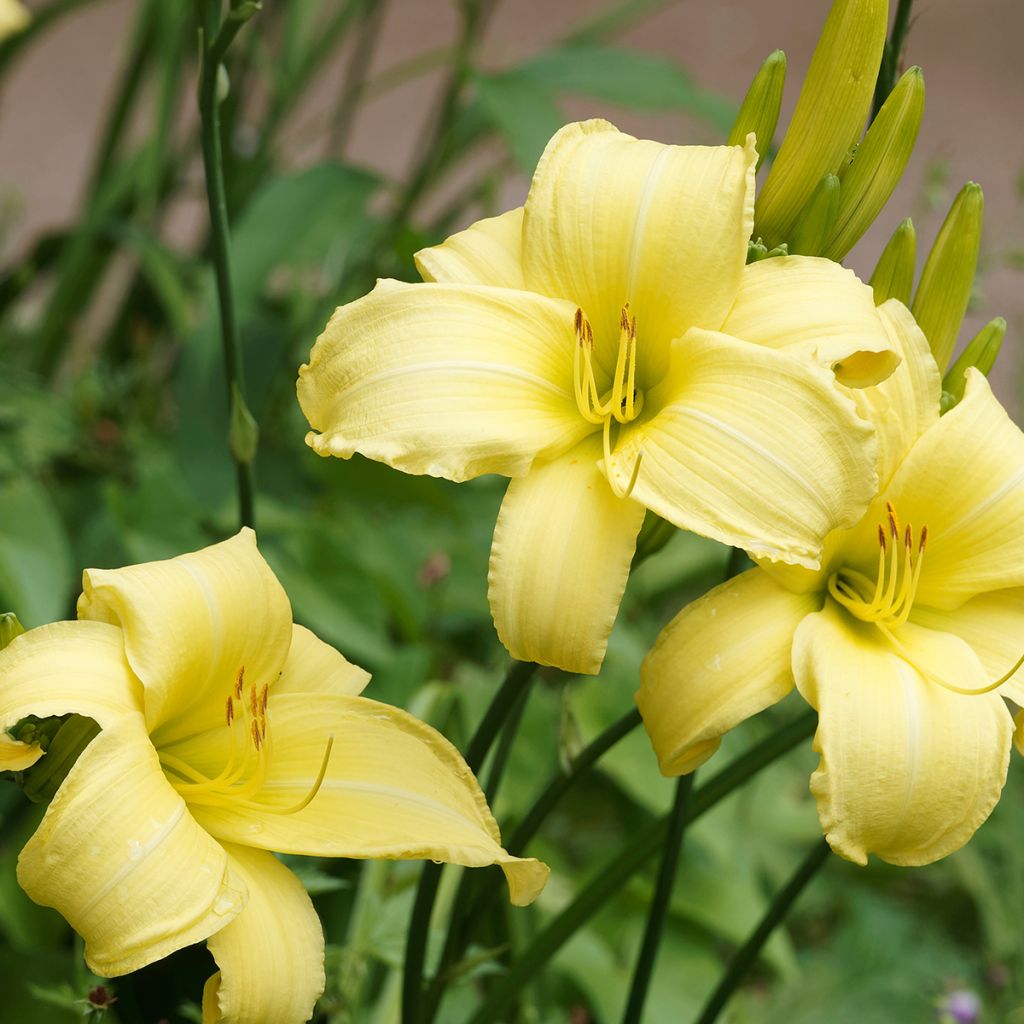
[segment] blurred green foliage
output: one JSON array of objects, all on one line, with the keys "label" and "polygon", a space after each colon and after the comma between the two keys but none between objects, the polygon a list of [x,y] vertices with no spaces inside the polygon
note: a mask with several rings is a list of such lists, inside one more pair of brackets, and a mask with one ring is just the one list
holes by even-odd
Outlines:
[{"label": "blurred green foliage", "polygon": [[[487,553],[503,482],[487,478],[464,485],[402,475],[370,462],[319,460],[302,444],[305,426],[293,396],[296,370],[335,305],[364,291],[378,272],[413,279],[411,252],[478,214],[513,169],[529,170],[562,117],[560,102],[568,94],[635,110],[684,112],[726,136],[735,108],[701,88],[674,62],[621,48],[611,36],[657,5],[624,2],[544,52],[503,70],[476,68],[472,37],[441,62],[441,75],[457,84],[455,103],[409,183],[390,181],[335,156],[295,167],[280,133],[307,90],[350,42],[371,41],[372,13],[364,1],[271,3],[246,27],[229,60],[230,91],[223,108],[237,315],[246,358],[250,406],[260,426],[257,515],[261,547],[291,596],[295,617],[373,673],[372,696],[412,709],[460,744],[483,712],[505,662],[486,608]],[[176,129],[169,114],[195,79],[191,6],[141,2],[79,219],[6,261],[0,273],[0,602],[31,626],[74,614],[78,570],[167,557],[221,539],[236,528],[216,306],[205,235],[191,245],[171,245],[166,229],[174,208],[194,191],[197,154],[194,123]],[[730,1010],[736,1024],[926,1024],[946,991],[966,987],[982,994],[986,1021],[1024,1021],[1024,859],[1023,780],[1016,765],[1000,806],[968,847],[939,865],[913,872],[832,862],[767,946],[757,972]],[[708,814],[688,835],[648,1009],[651,1024],[692,1020],[735,949],[819,831],[806,780],[816,760],[806,744]],[[98,1019],[128,1023],[201,1020],[196,1001],[213,962],[199,946],[114,983],[114,1008],[99,1014],[86,1001],[94,984],[69,929],[53,911],[34,906],[15,884],[15,857],[42,813],[7,784],[0,788],[0,1024]],[[712,542],[681,534],[633,574],[601,678],[581,681],[547,671],[529,700],[495,812],[506,830],[568,759],[631,706],[640,660],[662,625],[684,602],[720,580],[728,555]],[[495,912],[459,967],[438,1020],[465,1020],[508,955],[569,901],[617,850],[672,803],[673,784],[660,777],[645,737],[638,729],[613,749],[550,818],[528,851],[552,864],[552,882],[535,908]],[[319,1019],[330,1024],[388,1024],[396,1019],[404,938],[419,865],[288,859],[314,896],[328,935],[328,980]],[[652,878],[635,876],[520,997],[523,1022],[611,1022],[621,1014],[647,910]],[[481,147],[502,157],[431,220],[422,206]],[[795,698],[731,733],[712,766],[720,766],[798,712]],[[0,44],[0,69],[8,66],[77,3],[54,0],[31,34]],[[441,903],[452,898],[458,870],[445,872]],[[425,69],[414,64],[386,79],[394,84]],[[354,77],[342,105],[368,86]]]}]

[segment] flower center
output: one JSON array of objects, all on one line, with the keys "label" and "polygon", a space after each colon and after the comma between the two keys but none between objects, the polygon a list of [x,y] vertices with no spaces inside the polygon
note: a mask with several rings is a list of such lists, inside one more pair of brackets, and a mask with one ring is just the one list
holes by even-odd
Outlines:
[{"label": "flower center", "polygon": [[318,773],[310,789],[302,799],[292,805],[280,807],[252,799],[264,787],[273,754],[273,743],[268,713],[269,686],[245,685],[245,669],[242,665],[225,702],[225,723],[230,735],[230,751],[228,759],[220,773],[211,779],[180,758],[166,751],[159,751],[160,763],[174,775],[168,776],[170,783],[187,802],[200,805],[240,807],[279,814],[293,814],[305,808],[313,800],[323,783],[333,745],[333,735],[328,739]]},{"label": "flower center", "polygon": [[901,541],[899,521],[891,501],[887,506],[887,523],[878,525],[879,552],[877,573],[874,582],[857,570],[844,568],[832,574],[828,582],[828,589],[833,598],[859,620],[875,624],[884,634],[907,621],[917,592],[927,540],[927,526],[922,527],[916,545],[912,526],[908,523],[904,529]]},{"label": "flower center", "polygon": [[616,361],[611,388],[603,393],[599,392],[594,367],[594,337],[592,328],[581,309],[577,308],[574,319],[576,342],[574,353],[574,391],[579,412],[587,422],[602,426],[605,463],[609,470],[609,482],[618,497],[627,497],[635,485],[643,453],[637,457],[629,485],[622,494],[618,491],[610,473],[611,435],[613,423],[624,425],[634,420],[643,408],[644,394],[636,388],[637,343],[636,316],[630,316],[628,301],[622,308],[620,316],[620,329]]}]

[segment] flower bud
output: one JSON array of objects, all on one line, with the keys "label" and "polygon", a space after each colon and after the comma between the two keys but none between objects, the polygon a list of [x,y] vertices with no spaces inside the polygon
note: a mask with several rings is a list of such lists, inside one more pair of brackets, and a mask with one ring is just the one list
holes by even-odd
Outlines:
[{"label": "flower bud", "polygon": [[255,456],[258,443],[259,429],[237,385],[233,383],[231,391],[231,398],[229,436],[229,447],[234,460],[240,464],[249,464]]},{"label": "flower bud", "polygon": [[0,651],[6,647],[18,636],[24,633],[25,629],[21,624],[16,615],[12,612],[0,613]]},{"label": "flower bud", "polygon": [[1,41],[22,31],[28,26],[31,20],[31,16],[28,10],[20,0],[0,0],[0,41]]},{"label": "flower bud", "polygon": [[850,251],[885,205],[902,175],[915,145],[923,113],[925,96],[924,81],[920,68],[913,67],[903,75],[883,105],[851,162],[841,173],[842,192],[836,224],[830,239],[821,254],[838,262]]},{"label": "flower bud", "polygon": [[1006,321],[1001,317],[996,317],[985,326],[978,333],[967,345],[945,375],[942,384],[942,412],[948,411],[962,399],[965,386],[965,372],[970,367],[974,367],[987,376],[993,367],[998,356],[1007,328]]},{"label": "flower bud", "polygon": [[981,187],[970,181],[956,197],[935,241],[927,260],[914,298],[912,313],[928,340],[941,372],[948,366],[971,294],[980,246],[984,202]]},{"label": "flower bud", "polygon": [[769,248],[789,239],[795,222],[826,174],[837,172],[860,136],[869,113],[888,26],[888,0],[835,0],[816,48],[788,130],[756,204],[755,231],[761,235]]},{"label": "flower bud", "polygon": [[906,218],[898,227],[885,247],[869,282],[873,290],[875,303],[879,305],[891,298],[897,299],[909,307],[913,286],[916,252],[916,233],[911,218]]},{"label": "flower bud", "polygon": [[840,180],[837,175],[831,173],[824,176],[806,208],[802,211],[793,228],[790,249],[793,253],[812,256],[817,256],[821,254],[828,239],[833,232],[840,206]]},{"label": "flower bud", "polygon": [[758,155],[757,164],[758,169],[771,145],[778,119],[784,87],[786,68],[786,58],[783,50],[776,50],[768,56],[755,76],[741,105],[728,139],[728,145],[744,145],[749,132],[755,135]]}]

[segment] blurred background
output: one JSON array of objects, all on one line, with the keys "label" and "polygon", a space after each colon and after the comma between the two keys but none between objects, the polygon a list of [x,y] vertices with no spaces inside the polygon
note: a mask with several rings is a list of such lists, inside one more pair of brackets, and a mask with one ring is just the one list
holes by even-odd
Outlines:
[{"label": "blurred background", "polygon": [[[412,251],[525,198],[530,170],[548,137],[565,120],[604,115],[626,131],[667,142],[721,143],[752,76],[770,50],[784,48],[789,61],[782,131],[830,4],[825,0],[500,0],[467,43],[468,64],[447,136],[436,146],[437,105],[452,81],[463,20],[452,0],[268,0],[232,46],[223,116],[235,290],[252,409],[261,429],[257,513],[261,547],[289,591],[297,618],[375,674],[370,695],[412,709],[461,743],[493,693],[505,664],[486,605],[486,556],[503,482],[486,478],[462,486],[403,476],[367,461],[318,460],[303,444],[305,425],[294,401],[293,377],[334,306],[367,290],[376,272],[413,280]],[[193,7],[161,0],[37,0],[35,28],[0,45],[0,610],[15,610],[27,626],[73,615],[80,569],[166,557],[218,540],[237,528],[203,179],[197,147]],[[831,862],[772,941],[729,1019],[764,1024],[1024,1023],[1024,771],[1014,762],[1003,802],[968,847],[935,867],[912,871]],[[984,187],[986,218],[978,291],[961,340],[997,314],[1010,322],[995,380],[1000,398],[1019,414],[1024,292],[1024,74],[1019,53],[1024,10],[1016,0],[919,0],[908,38],[905,63],[924,67],[928,102],[917,150],[889,205],[847,261],[866,279],[895,224],[913,215],[922,262],[954,194],[969,179]],[[649,1008],[650,1024],[692,1021],[727,960],[820,831],[806,784],[816,758],[805,744],[705,817],[688,837]],[[631,706],[640,661],[660,628],[689,599],[720,580],[728,552],[711,542],[681,534],[633,574],[601,678],[583,681],[548,672],[529,702],[496,813],[504,829],[521,816],[552,773]],[[329,944],[328,987],[318,1020],[341,1024],[394,1022],[398,973],[417,866],[294,861],[321,910]],[[553,864],[553,882],[534,911],[494,915],[500,949],[520,949],[635,834],[670,806],[674,784],[660,777],[644,735],[633,731],[549,821],[528,851]],[[42,812],[13,786],[0,786],[0,1023],[80,1020],[91,984],[66,925],[19,893],[13,863]],[[611,1022],[620,1017],[650,895],[651,874],[640,872],[554,959],[517,1009],[522,1022]],[[194,948],[113,985],[119,1002],[101,1018],[133,1024],[198,1020],[197,998],[213,961]],[[478,946],[438,1016],[444,1023],[466,1020],[502,956]],[[730,735],[706,775],[801,712],[794,697]],[[356,914],[351,896],[360,874],[370,895]]]}]

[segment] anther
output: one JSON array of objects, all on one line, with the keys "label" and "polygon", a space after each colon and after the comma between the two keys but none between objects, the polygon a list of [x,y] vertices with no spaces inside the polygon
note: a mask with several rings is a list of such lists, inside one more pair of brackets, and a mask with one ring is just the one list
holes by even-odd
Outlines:
[{"label": "anther", "polygon": [[906,548],[911,549],[912,547],[912,529],[910,524],[908,523],[905,528],[904,533],[904,544]]},{"label": "anther", "polygon": [[927,525],[922,526],[919,543],[919,553],[923,553],[926,547],[927,535]]},{"label": "anther", "polygon": [[237,699],[241,699],[244,683],[244,665],[239,670],[235,681],[234,690],[234,697]]},{"label": "anther", "polygon": [[226,701],[225,710],[226,724],[230,727],[232,724],[234,717],[234,703],[231,695],[229,695]]},{"label": "anther", "polygon": [[574,331],[578,339],[582,342],[583,310],[577,306],[574,316]]},{"label": "anther", "polygon": [[899,536],[899,522],[894,508],[891,502],[887,502],[886,505],[888,521],[891,534],[894,540],[898,540]]},{"label": "anther", "polygon": [[883,527],[880,523],[878,526],[878,540],[883,553],[886,549],[886,535]]},{"label": "anther", "polygon": [[262,745],[262,738],[257,721],[253,721],[251,724],[251,732],[252,740],[256,750],[259,751]]},{"label": "anther", "polygon": [[265,718],[266,714],[269,691],[268,683],[263,685],[260,695],[260,715]]}]

